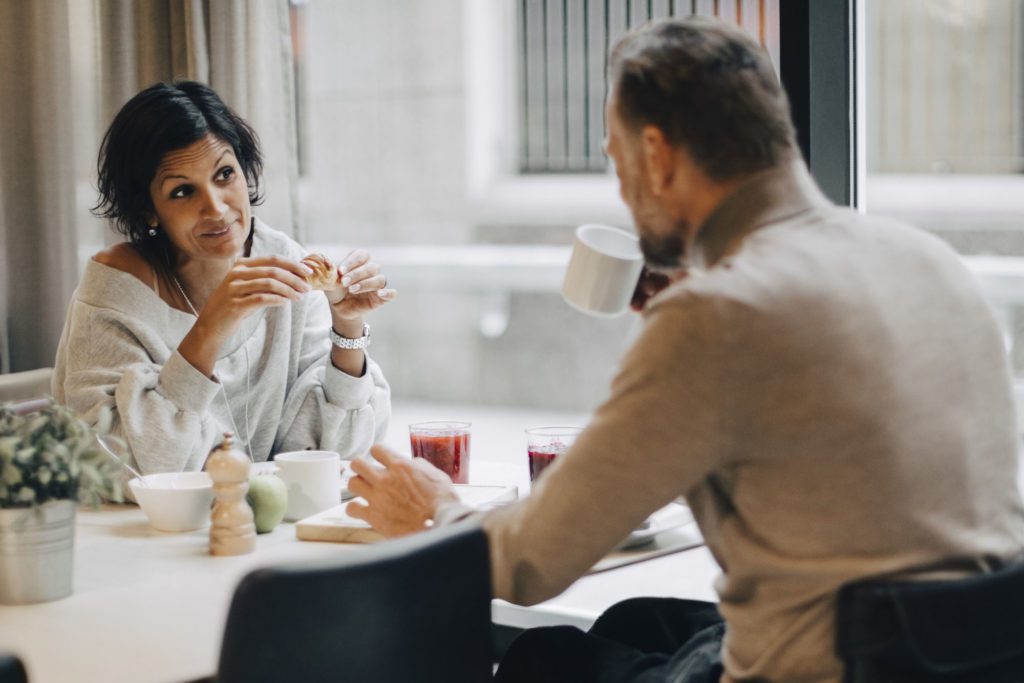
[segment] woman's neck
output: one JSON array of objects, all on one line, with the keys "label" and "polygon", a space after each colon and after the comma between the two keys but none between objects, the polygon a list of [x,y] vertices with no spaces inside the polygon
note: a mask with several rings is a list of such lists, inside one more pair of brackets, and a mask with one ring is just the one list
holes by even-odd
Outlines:
[{"label": "woman's neck", "polygon": [[252,237],[252,231],[244,244],[243,251],[233,258],[227,259],[181,259],[174,270],[173,275],[180,284],[188,300],[185,305],[190,302],[197,312],[202,310],[212,294],[221,283],[234,265],[238,258],[251,255]]}]

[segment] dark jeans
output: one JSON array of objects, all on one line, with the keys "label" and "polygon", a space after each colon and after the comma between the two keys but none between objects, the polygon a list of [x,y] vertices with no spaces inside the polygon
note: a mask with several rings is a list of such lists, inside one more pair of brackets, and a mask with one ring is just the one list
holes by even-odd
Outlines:
[{"label": "dark jeans", "polygon": [[587,634],[574,627],[563,626],[529,629],[514,640],[500,663],[495,680],[502,683],[568,683],[572,682],[619,683],[630,682],[717,683],[722,675],[721,648],[725,625],[713,603],[665,598],[637,598],[618,603],[602,614]]}]

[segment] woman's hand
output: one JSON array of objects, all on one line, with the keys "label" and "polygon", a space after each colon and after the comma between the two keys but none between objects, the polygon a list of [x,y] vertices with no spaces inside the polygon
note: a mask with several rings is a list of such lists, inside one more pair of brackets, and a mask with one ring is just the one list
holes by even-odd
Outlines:
[{"label": "woman's hand", "polygon": [[282,305],[299,300],[311,290],[304,278],[312,272],[301,263],[277,256],[241,258],[233,265],[217,288],[212,292],[198,317],[207,329],[226,339],[235,331],[243,318],[256,309]]},{"label": "woman's hand", "polygon": [[194,367],[207,376],[213,376],[213,368],[222,346],[238,328],[243,318],[256,309],[282,305],[299,300],[311,289],[304,279],[311,271],[299,262],[276,256],[238,259],[204,304],[196,322],[178,347],[179,352]]},{"label": "woman's hand", "polygon": [[358,249],[348,254],[338,266],[338,284],[333,288],[324,291],[332,308],[332,314],[336,319],[350,321],[360,319],[367,313],[394,299],[397,290],[387,288],[387,278],[382,274],[377,263],[370,261],[370,255],[366,250]]}]

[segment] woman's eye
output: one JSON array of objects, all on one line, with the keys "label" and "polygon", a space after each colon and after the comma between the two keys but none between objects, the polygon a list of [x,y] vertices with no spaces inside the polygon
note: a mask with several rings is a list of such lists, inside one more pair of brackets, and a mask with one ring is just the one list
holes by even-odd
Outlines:
[{"label": "woman's eye", "polygon": [[227,166],[218,171],[218,175],[221,180],[228,180],[232,178],[235,172],[233,167]]},{"label": "woman's eye", "polygon": [[171,192],[169,197],[172,199],[178,199],[186,197],[190,195],[192,191],[191,187],[187,185],[183,185],[175,187]]}]

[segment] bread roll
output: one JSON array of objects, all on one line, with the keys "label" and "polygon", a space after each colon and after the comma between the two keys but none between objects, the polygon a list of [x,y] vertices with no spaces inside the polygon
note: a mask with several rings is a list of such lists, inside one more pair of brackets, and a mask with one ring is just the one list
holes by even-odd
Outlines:
[{"label": "bread roll", "polygon": [[302,263],[311,269],[313,273],[305,278],[307,283],[315,290],[324,290],[333,287],[337,281],[337,269],[330,259],[321,254],[311,254],[302,259]]}]

